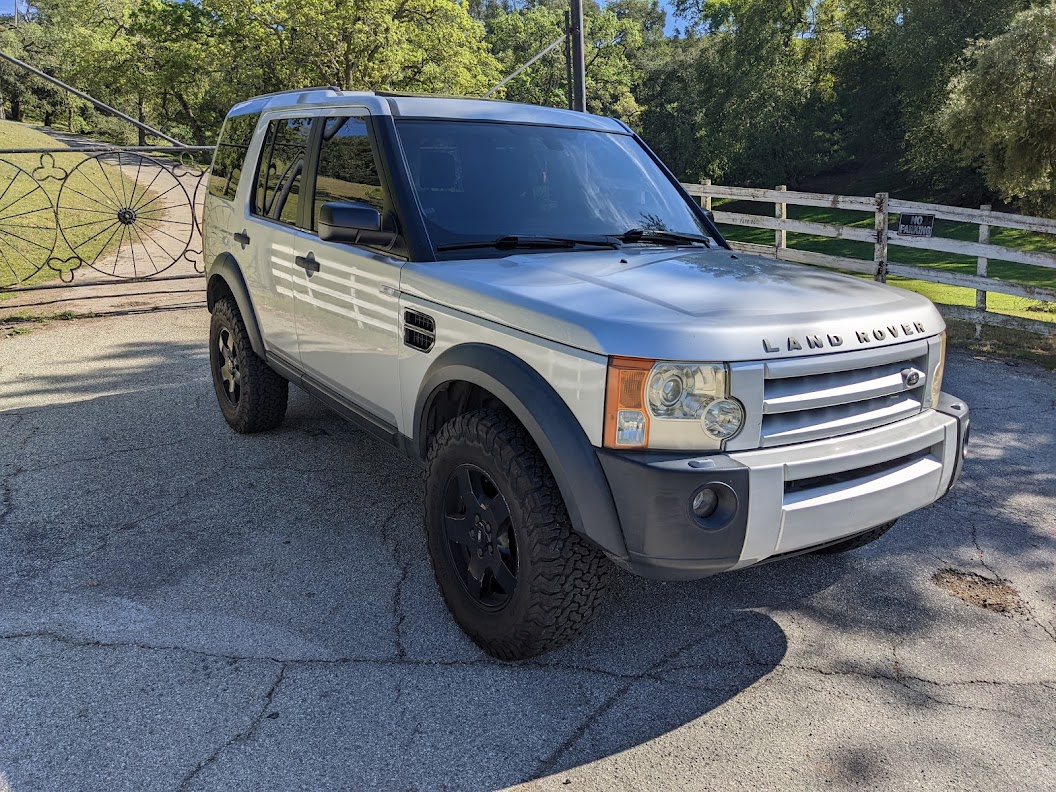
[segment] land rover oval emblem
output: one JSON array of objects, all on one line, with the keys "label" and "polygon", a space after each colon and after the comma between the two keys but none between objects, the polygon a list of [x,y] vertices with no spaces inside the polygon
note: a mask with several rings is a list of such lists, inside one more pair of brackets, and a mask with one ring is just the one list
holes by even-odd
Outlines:
[{"label": "land rover oval emblem", "polygon": [[906,386],[910,388],[916,387],[919,383],[920,379],[920,373],[912,369],[906,369],[902,371],[903,380]]}]

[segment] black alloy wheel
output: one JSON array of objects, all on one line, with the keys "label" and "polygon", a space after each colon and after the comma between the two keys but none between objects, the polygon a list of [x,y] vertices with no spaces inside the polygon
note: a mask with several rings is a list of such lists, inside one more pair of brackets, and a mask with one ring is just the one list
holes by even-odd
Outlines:
[{"label": "black alloy wheel", "polygon": [[568,642],[586,626],[604,598],[611,564],[602,552],[574,530],[553,473],[525,428],[506,409],[490,407],[463,413],[443,424],[432,439],[426,461],[427,469],[424,516],[428,551],[442,597],[459,626],[487,653],[502,660],[524,660]]},{"label": "black alloy wheel", "polygon": [[509,507],[505,498],[485,471],[473,464],[462,464],[457,467],[447,481],[444,497],[444,518],[448,547],[455,570],[470,597],[483,608],[496,611],[506,605],[514,593],[517,577],[517,547]]}]

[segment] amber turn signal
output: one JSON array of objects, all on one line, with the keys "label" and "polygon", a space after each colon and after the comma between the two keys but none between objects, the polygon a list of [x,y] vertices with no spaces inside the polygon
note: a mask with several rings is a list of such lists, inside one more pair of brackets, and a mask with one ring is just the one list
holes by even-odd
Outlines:
[{"label": "amber turn signal", "polygon": [[604,445],[609,448],[630,449],[648,447],[649,422],[646,408],[645,393],[649,375],[655,361],[650,359],[611,357],[608,365],[604,424]]}]

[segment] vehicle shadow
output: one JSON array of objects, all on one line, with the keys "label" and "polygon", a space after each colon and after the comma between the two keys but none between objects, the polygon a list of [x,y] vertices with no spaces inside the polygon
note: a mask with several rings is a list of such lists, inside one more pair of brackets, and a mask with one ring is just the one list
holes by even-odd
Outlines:
[{"label": "vehicle shadow", "polygon": [[[95,781],[127,775],[129,789],[245,786],[446,789],[497,788],[560,774],[677,732],[752,689],[796,654],[796,663],[821,662],[844,633],[883,646],[860,660],[862,672],[887,673],[890,640],[924,640],[949,613],[924,595],[920,568],[978,564],[977,547],[996,565],[1005,557],[1038,574],[1056,550],[1056,537],[1037,530],[1017,504],[1035,485],[1030,476],[1054,466],[1053,420],[1036,420],[1030,444],[1009,444],[1023,416],[982,408],[973,419],[981,455],[971,461],[959,495],[907,519],[904,526],[871,548],[843,557],[807,556],[692,583],[667,584],[616,574],[609,604],[579,641],[533,661],[502,665],[484,656],[452,623],[435,588],[421,527],[421,470],[293,389],[286,423],[274,433],[241,437],[228,430],[214,404],[203,345],[160,340],[113,346],[78,375],[43,368],[0,383],[0,461],[4,496],[0,534],[0,633],[45,641],[21,659],[45,667],[57,644],[67,648],[75,682],[63,687],[67,707],[45,708],[45,692],[0,687],[0,708],[26,719],[0,747],[0,772],[18,790],[32,767],[59,768],[58,756],[94,756]],[[153,674],[149,696],[118,685],[124,699],[112,705],[105,691],[124,661]],[[95,728],[67,734],[65,714],[74,705],[99,713]],[[878,770],[837,753],[846,778],[875,782]],[[826,632],[826,638],[790,637],[787,625],[801,621]],[[72,789],[93,782],[87,776],[49,776],[49,785]],[[1002,530],[958,530],[969,511],[980,526],[1000,523]],[[220,669],[251,669],[252,678],[233,683]],[[113,663],[92,665],[99,651],[114,651]],[[204,710],[222,705],[215,722],[203,726]],[[66,734],[64,741],[18,737],[31,734]],[[1024,473],[1020,478],[996,475],[1011,464]],[[914,691],[897,687],[893,694],[915,702]],[[155,718],[159,700],[167,706],[164,725]],[[159,673],[178,662],[180,674]]]}]

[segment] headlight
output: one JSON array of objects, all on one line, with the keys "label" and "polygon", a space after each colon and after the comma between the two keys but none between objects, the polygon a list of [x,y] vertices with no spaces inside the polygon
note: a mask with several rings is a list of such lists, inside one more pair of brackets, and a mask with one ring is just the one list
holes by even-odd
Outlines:
[{"label": "headlight", "polygon": [[939,360],[934,370],[930,390],[930,407],[934,409],[938,406],[942,387],[947,344],[947,335],[945,330],[940,334],[940,341]]},{"label": "headlight", "polygon": [[728,373],[725,364],[703,363],[686,363],[612,357],[609,366],[605,418],[605,445],[614,448],[639,448],[720,450],[724,442],[737,434],[744,424],[745,416],[742,404],[728,397]]}]

